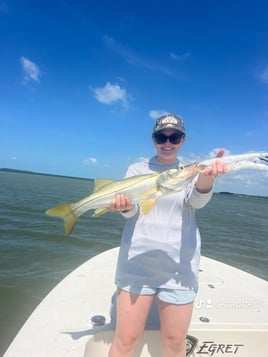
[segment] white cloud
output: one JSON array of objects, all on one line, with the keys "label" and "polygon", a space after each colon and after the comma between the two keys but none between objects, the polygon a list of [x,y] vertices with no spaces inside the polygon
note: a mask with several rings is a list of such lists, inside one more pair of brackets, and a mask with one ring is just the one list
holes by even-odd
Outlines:
[{"label": "white cloud", "polygon": [[148,157],[144,157],[142,156],[138,158],[137,161],[142,162],[148,162],[149,160],[149,158]]},{"label": "white cloud", "polygon": [[97,164],[97,159],[93,157],[88,157],[90,158],[87,158],[83,160],[83,164],[86,166],[94,165]]},{"label": "white cloud", "polygon": [[263,195],[267,190],[267,182],[268,174],[266,171],[248,170],[242,170],[237,172],[231,172],[226,175],[221,176],[216,179],[217,191],[228,191],[236,193],[255,194]]},{"label": "white cloud", "polygon": [[[218,153],[221,149],[222,148],[216,148],[212,149],[209,153],[209,158],[216,158],[216,157]],[[223,157],[229,155],[230,155],[230,151],[228,149],[224,149],[224,153]]]},{"label": "white cloud", "polygon": [[[199,155],[191,152],[188,156],[179,156],[179,159],[182,165],[187,165],[192,164],[195,162],[197,162],[198,163],[209,159],[216,158],[216,157],[218,153],[221,148],[214,148],[207,154]],[[226,149],[225,149],[223,157],[226,156],[231,155],[231,154],[230,150]]]},{"label": "white cloud", "polygon": [[20,59],[20,62],[22,66],[24,73],[24,82],[25,84],[31,81],[38,82],[39,82],[40,78],[41,75],[39,66],[30,60],[22,56]]},{"label": "white cloud", "polygon": [[168,112],[163,110],[150,110],[149,112],[149,116],[153,119],[157,119],[162,116],[166,114],[168,114]]},{"label": "white cloud", "polygon": [[171,59],[175,60],[176,61],[183,61],[187,59],[192,55],[188,52],[181,54],[175,54],[174,52],[170,52],[170,55]]},{"label": "white cloud", "polygon": [[261,72],[260,70],[259,77],[260,81],[266,84],[268,84],[268,65],[266,65],[266,68],[265,66]]},{"label": "white cloud", "polygon": [[128,98],[127,93],[125,89],[120,87],[120,85],[116,84],[113,85],[109,82],[108,81],[104,87],[95,88],[91,88],[97,101],[104,104],[108,104],[108,105],[116,102],[120,102],[122,103],[124,107],[128,107]]},{"label": "white cloud", "polygon": [[115,53],[122,57],[125,61],[131,65],[139,68],[143,68],[150,71],[162,73],[162,74],[170,76],[176,76],[176,74],[172,72],[169,68],[156,62],[153,60],[146,58],[143,57],[143,55],[137,54],[135,51],[124,46],[119,43],[113,38],[109,36],[103,36],[103,40],[105,45],[111,50]]}]

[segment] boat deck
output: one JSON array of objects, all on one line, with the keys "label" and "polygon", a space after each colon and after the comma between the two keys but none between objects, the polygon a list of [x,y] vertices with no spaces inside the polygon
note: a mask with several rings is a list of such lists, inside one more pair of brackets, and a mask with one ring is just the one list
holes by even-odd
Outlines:
[{"label": "boat deck", "polygon": [[[51,357],[106,356],[114,334],[115,298],[114,272],[119,248],[114,248],[96,256],[80,266],[59,283],[40,304],[26,322],[4,355],[4,357]],[[266,356],[268,348],[268,282],[235,268],[202,256],[200,270],[200,285],[187,340],[188,356],[217,356],[232,355],[246,357],[255,355]],[[149,316],[144,337],[136,356],[161,356],[161,340],[159,334],[159,322],[156,305],[154,304]],[[96,315],[105,316],[106,322],[104,326],[93,326],[90,319]]]}]

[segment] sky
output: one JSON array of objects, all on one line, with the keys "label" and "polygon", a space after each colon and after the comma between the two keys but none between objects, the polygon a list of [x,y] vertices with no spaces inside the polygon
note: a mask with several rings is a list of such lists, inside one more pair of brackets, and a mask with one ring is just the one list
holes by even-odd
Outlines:
[{"label": "sky", "polygon": [[[152,129],[155,119],[165,113],[175,113],[183,118],[187,134],[185,143],[178,155],[182,164],[210,158],[221,148],[225,148],[226,155],[268,151],[268,2],[257,0],[195,0],[93,1],[65,0],[0,0],[0,167],[79,177],[121,179],[131,163],[154,156],[155,152],[151,139]],[[254,170],[231,173],[216,180],[215,190],[268,196],[268,172]]]}]

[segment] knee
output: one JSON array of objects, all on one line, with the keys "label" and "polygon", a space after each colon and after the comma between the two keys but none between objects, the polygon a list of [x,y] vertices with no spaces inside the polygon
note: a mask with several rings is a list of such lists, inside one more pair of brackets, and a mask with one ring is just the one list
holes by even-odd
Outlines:
[{"label": "knee", "polygon": [[142,337],[143,336],[127,334],[123,334],[121,335],[117,335],[114,340],[113,344],[116,346],[116,350],[120,351],[123,355],[123,353],[127,353],[135,350],[140,341]]},{"label": "knee", "polygon": [[162,341],[163,347],[165,351],[170,351],[178,353],[182,353],[186,352],[186,340],[185,336],[167,335],[163,336],[162,334]]}]

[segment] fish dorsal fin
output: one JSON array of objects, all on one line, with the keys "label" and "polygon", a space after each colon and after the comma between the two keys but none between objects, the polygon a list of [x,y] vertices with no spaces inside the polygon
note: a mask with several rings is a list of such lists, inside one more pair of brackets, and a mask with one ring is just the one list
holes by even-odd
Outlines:
[{"label": "fish dorsal fin", "polygon": [[103,187],[114,182],[114,180],[108,179],[95,179],[95,185],[93,193],[94,192],[95,192],[102,188]]},{"label": "fish dorsal fin", "polygon": [[140,201],[140,204],[141,210],[143,214],[143,215],[147,215],[153,207],[156,202],[157,198],[152,198],[150,199],[145,199]]},{"label": "fish dorsal fin", "polygon": [[109,211],[107,208],[101,208],[96,210],[95,209],[94,215],[93,213],[92,217],[97,217],[104,214]]}]

